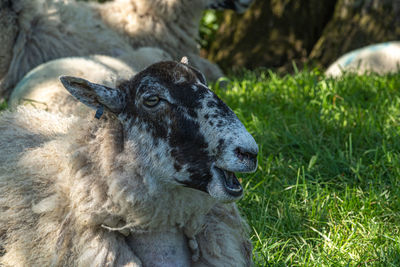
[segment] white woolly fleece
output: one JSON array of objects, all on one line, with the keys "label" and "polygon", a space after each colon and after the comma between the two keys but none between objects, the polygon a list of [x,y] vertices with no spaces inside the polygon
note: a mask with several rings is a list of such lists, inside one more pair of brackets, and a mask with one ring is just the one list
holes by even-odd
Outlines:
[{"label": "white woolly fleece", "polygon": [[[111,118],[102,122],[54,114],[30,108],[20,108],[13,112],[3,112],[0,118],[0,246],[5,249],[5,255],[0,258],[0,265],[7,266],[102,266],[107,263],[111,266],[138,266],[142,264],[133,251],[124,235],[128,233],[128,239],[135,238],[135,233],[167,230],[184,232],[185,236],[196,241],[198,245],[192,247],[196,262],[192,262],[193,266],[200,265],[229,266],[249,266],[251,262],[251,245],[247,237],[246,225],[238,212],[235,204],[218,204],[205,193],[180,187],[172,187],[161,184],[149,186],[144,175],[151,166],[143,166],[137,158],[135,144],[126,143],[121,154],[118,134],[119,124]],[[131,232],[118,231],[128,225]],[[134,176],[125,176],[132,172]]]},{"label": "white woolly fleece", "polygon": [[199,56],[199,51],[197,42],[199,22],[203,11],[206,7],[206,1],[173,0],[167,1],[154,0],[148,1],[124,0],[111,1],[105,4],[78,2],[71,0],[14,0],[9,7],[0,10],[0,23],[5,22],[6,27],[0,27],[0,55],[2,59],[0,63],[0,95],[8,96],[15,85],[24,75],[35,67],[50,60],[65,57],[88,56],[96,54],[106,55],[119,58],[132,67],[137,66],[136,61],[129,58],[135,49],[147,47],[161,49],[168,59],[179,60],[182,56],[187,56],[192,64],[202,71],[209,80],[215,80],[223,75],[218,66]]}]

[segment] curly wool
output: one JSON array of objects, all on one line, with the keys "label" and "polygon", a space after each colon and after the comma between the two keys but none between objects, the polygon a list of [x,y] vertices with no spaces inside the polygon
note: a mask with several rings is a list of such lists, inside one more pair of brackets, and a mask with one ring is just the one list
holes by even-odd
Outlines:
[{"label": "curly wool", "polygon": [[[58,106],[64,114],[20,107],[14,112],[5,112],[0,119],[0,249],[5,255],[0,258],[0,265],[11,266],[27,266],[58,265],[66,266],[109,265],[136,266],[142,264],[133,250],[146,260],[163,252],[162,247],[158,246],[160,238],[175,240],[171,246],[181,254],[179,259],[190,260],[190,247],[193,266],[213,265],[218,266],[246,266],[251,265],[251,245],[247,237],[247,226],[238,212],[235,204],[218,203],[218,198],[198,190],[176,185],[173,178],[190,179],[191,175],[177,176],[170,146],[150,133],[157,126],[144,123],[154,112],[135,113],[134,118],[140,117],[136,124],[131,124],[127,114],[117,118],[114,113],[106,112],[100,120],[89,119],[87,109],[80,117],[70,116],[68,109],[75,115],[77,101],[66,100]],[[103,56],[87,58],[69,58],[57,60],[43,65],[44,76],[40,75],[41,71],[31,73],[25,84],[29,89],[29,82],[45,88],[54,86],[62,66],[76,75],[86,72],[86,77],[115,88],[116,77],[107,77],[126,71],[125,78],[133,75],[132,69],[115,59]],[[148,87],[152,90],[164,90],[167,82],[171,91],[184,80],[189,83],[173,102],[192,94],[204,92],[204,77],[197,71],[184,63],[161,62],[136,75],[135,79],[123,82],[116,87],[135,92],[137,88]],[[235,127],[230,129],[229,123],[222,129],[216,129],[202,121],[202,130],[193,128],[195,136],[200,131],[211,137],[207,146],[213,148],[215,141],[212,132],[235,131],[235,136],[242,136],[237,140],[226,139],[226,151],[232,151],[235,146],[248,146],[257,150],[255,142],[238,120],[221,102],[219,108],[225,108],[217,120],[228,119]],[[181,118],[165,114],[162,119],[169,121],[174,118],[180,126],[191,117],[187,115]],[[209,112],[217,113],[216,106],[208,108],[203,103],[197,121]],[[194,166],[203,158],[196,150],[182,151],[186,157],[196,154]],[[207,97],[195,99],[204,103],[219,100],[210,90]],[[141,244],[145,247],[151,246],[151,254],[139,252]],[[171,77],[160,84],[150,77]],[[205,172],[208,168],[196,167],[189,172]],[[135,105],[141,101],[129,101],[129,106]],[[74,65],[80,65],[78,69],[69,69]],[[175,148],[179,148],[179,144],[174,141]],[[230,136],[225,133],[219,137]]]},{"label": "curly wool", "polygon": [[368,73],[387,74],[396,72],[400,70],[400,41],[391,41],[393,42],[388,42],[370,45],[351,51],[341,56],[333,63],[329,66],[325,73],[328,76],[337,78],[342,76],[345,73],[355,73],[360,75]]},{"label": "curly wool", "polygon": [[96,4],[92,4],[92,8],[98,13],[106,24],[126,38],[132,47],[137,48],[146,46],[157,47],[167,52],[171,56],[173,60],[179,60],[184,56],[188,57],[192,65],[202,71],[208,79],[213,80],[220,78],[223,74],[219,67],[205,59],[200,57],[199,52],[198,37],[200,19],[205,9],[207,8],[206,1],[200,0],[193,1],[189,0],[175,0],[171,1],[157,0],[146,1],[126,0],[117,0],[100,5]]},{"label": "curly wool", "polygon": [[196,41],[198,37],[198,26],[202,12],[205,8],[203,1],[190,2],[186,0],[164,1],[115,1],[104,4],[77,2],[73,0],[0,0],[0,6],[4,7],[0,12],[0,25],[5,24],[0,29],[0,65],[0,96],[8,97],[12,89],[24,75],[35,67],[45,62],[62,57],[87,56],[96,54],[112,56],[124,60],[128,65],[135,66],[135,62],[129,60],[129,54],[134,53],[134,49],[145,47],[151,47],[161,49],[165,55],[160,60],[173,59],[177,60],[184,56],[188,56],[193,65],[202,70],[209,79],[214,80],[222,76],[222,72],[218,66],[199,56],[199,49]]},{"label": "curly wool", "polygon": [[[46,266],[50,265],[69,266],[103,266],[106,262],[112,266],[140,266],[140,260],[135,257],[119,231],[110,231],[104,228],[119,228],[128,225],[133,233],[146,231],[167,229],[172,226],[182,227],[186,235],[198,239],[201,257],[196,264],[215,264],[219,266],[235,263],[239,266],[247,266],[250,260],[249,252],[250,246],[247,236],[245,224],[238,213],[235,204],[219,204],[199,191],[153,183],[143,176],[151,166],[151,158],[138,159],[135,144],[129,143],[122,144],[123,136],[120,135],[119,123],[111,116],[101,122],[74,117],[68,117],[34,109],[21,107],[16,112],[4,112],[0,119],[0,213],[0,245],[6,252],[0,261],[5,266]],[[135,173],[135,178],[127,174]]]},{"label": "curly wool", "polygon": [[[5,19],[14,20],[18,23],[12,24],[7,23],[6,27],[0,29],[2,38],[7,38],[6,42],[0,42],[0,53],[8,56],[0,59],[0,74],[5,74],[0,77],[0,94],[7,97],[14,85],[29,71],[40,64],[53,59],[71,56],[87,56],[95,54],[107,55],[124,59],[128,65],[129,54],[134,52],[131,46],[117,33],[104,24],[85,3],[81,2],[56,0],[14,0],[1,11]],[[0,0],[1,3],[8,0]]]}]

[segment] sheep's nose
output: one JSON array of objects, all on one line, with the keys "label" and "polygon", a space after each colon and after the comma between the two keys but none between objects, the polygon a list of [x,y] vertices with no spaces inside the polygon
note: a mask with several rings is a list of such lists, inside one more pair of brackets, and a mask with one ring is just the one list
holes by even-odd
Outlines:
[{"label": "sheep's nose", "polygon": [[248,161],[254,164],[256,164],[257,161],[258,149],[253,148],[237,147],[235,150],[235,155],[242,161]]}]

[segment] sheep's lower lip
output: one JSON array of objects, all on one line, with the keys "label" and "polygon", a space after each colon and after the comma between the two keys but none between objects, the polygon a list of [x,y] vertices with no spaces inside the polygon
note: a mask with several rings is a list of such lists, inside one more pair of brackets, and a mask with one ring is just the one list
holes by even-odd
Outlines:
[{"label": "sheep's lower lip", "polygon": [[226,170],[221,169],[217,167],[214,168],[218,171],[223,182],[223,184],[227,193],[234,197],[239,197],[241,196],[243,192],[243,188],[239,181],[233,172],[230,172]]}]

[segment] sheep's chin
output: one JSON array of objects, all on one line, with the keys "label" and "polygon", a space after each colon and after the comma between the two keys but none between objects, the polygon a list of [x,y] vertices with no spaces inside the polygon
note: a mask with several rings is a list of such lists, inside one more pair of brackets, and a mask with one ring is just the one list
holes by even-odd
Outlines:
[{"label": "sheep's chin", "polygon": [[233,172],[226,171],[215,166],[212,169],[213,176],[207,187],[207,190],[211,197],[212,197],[219,201],[224,202],[231,202],[235,201],[239,199],[243,196],[243,189],[240,183]]}]

